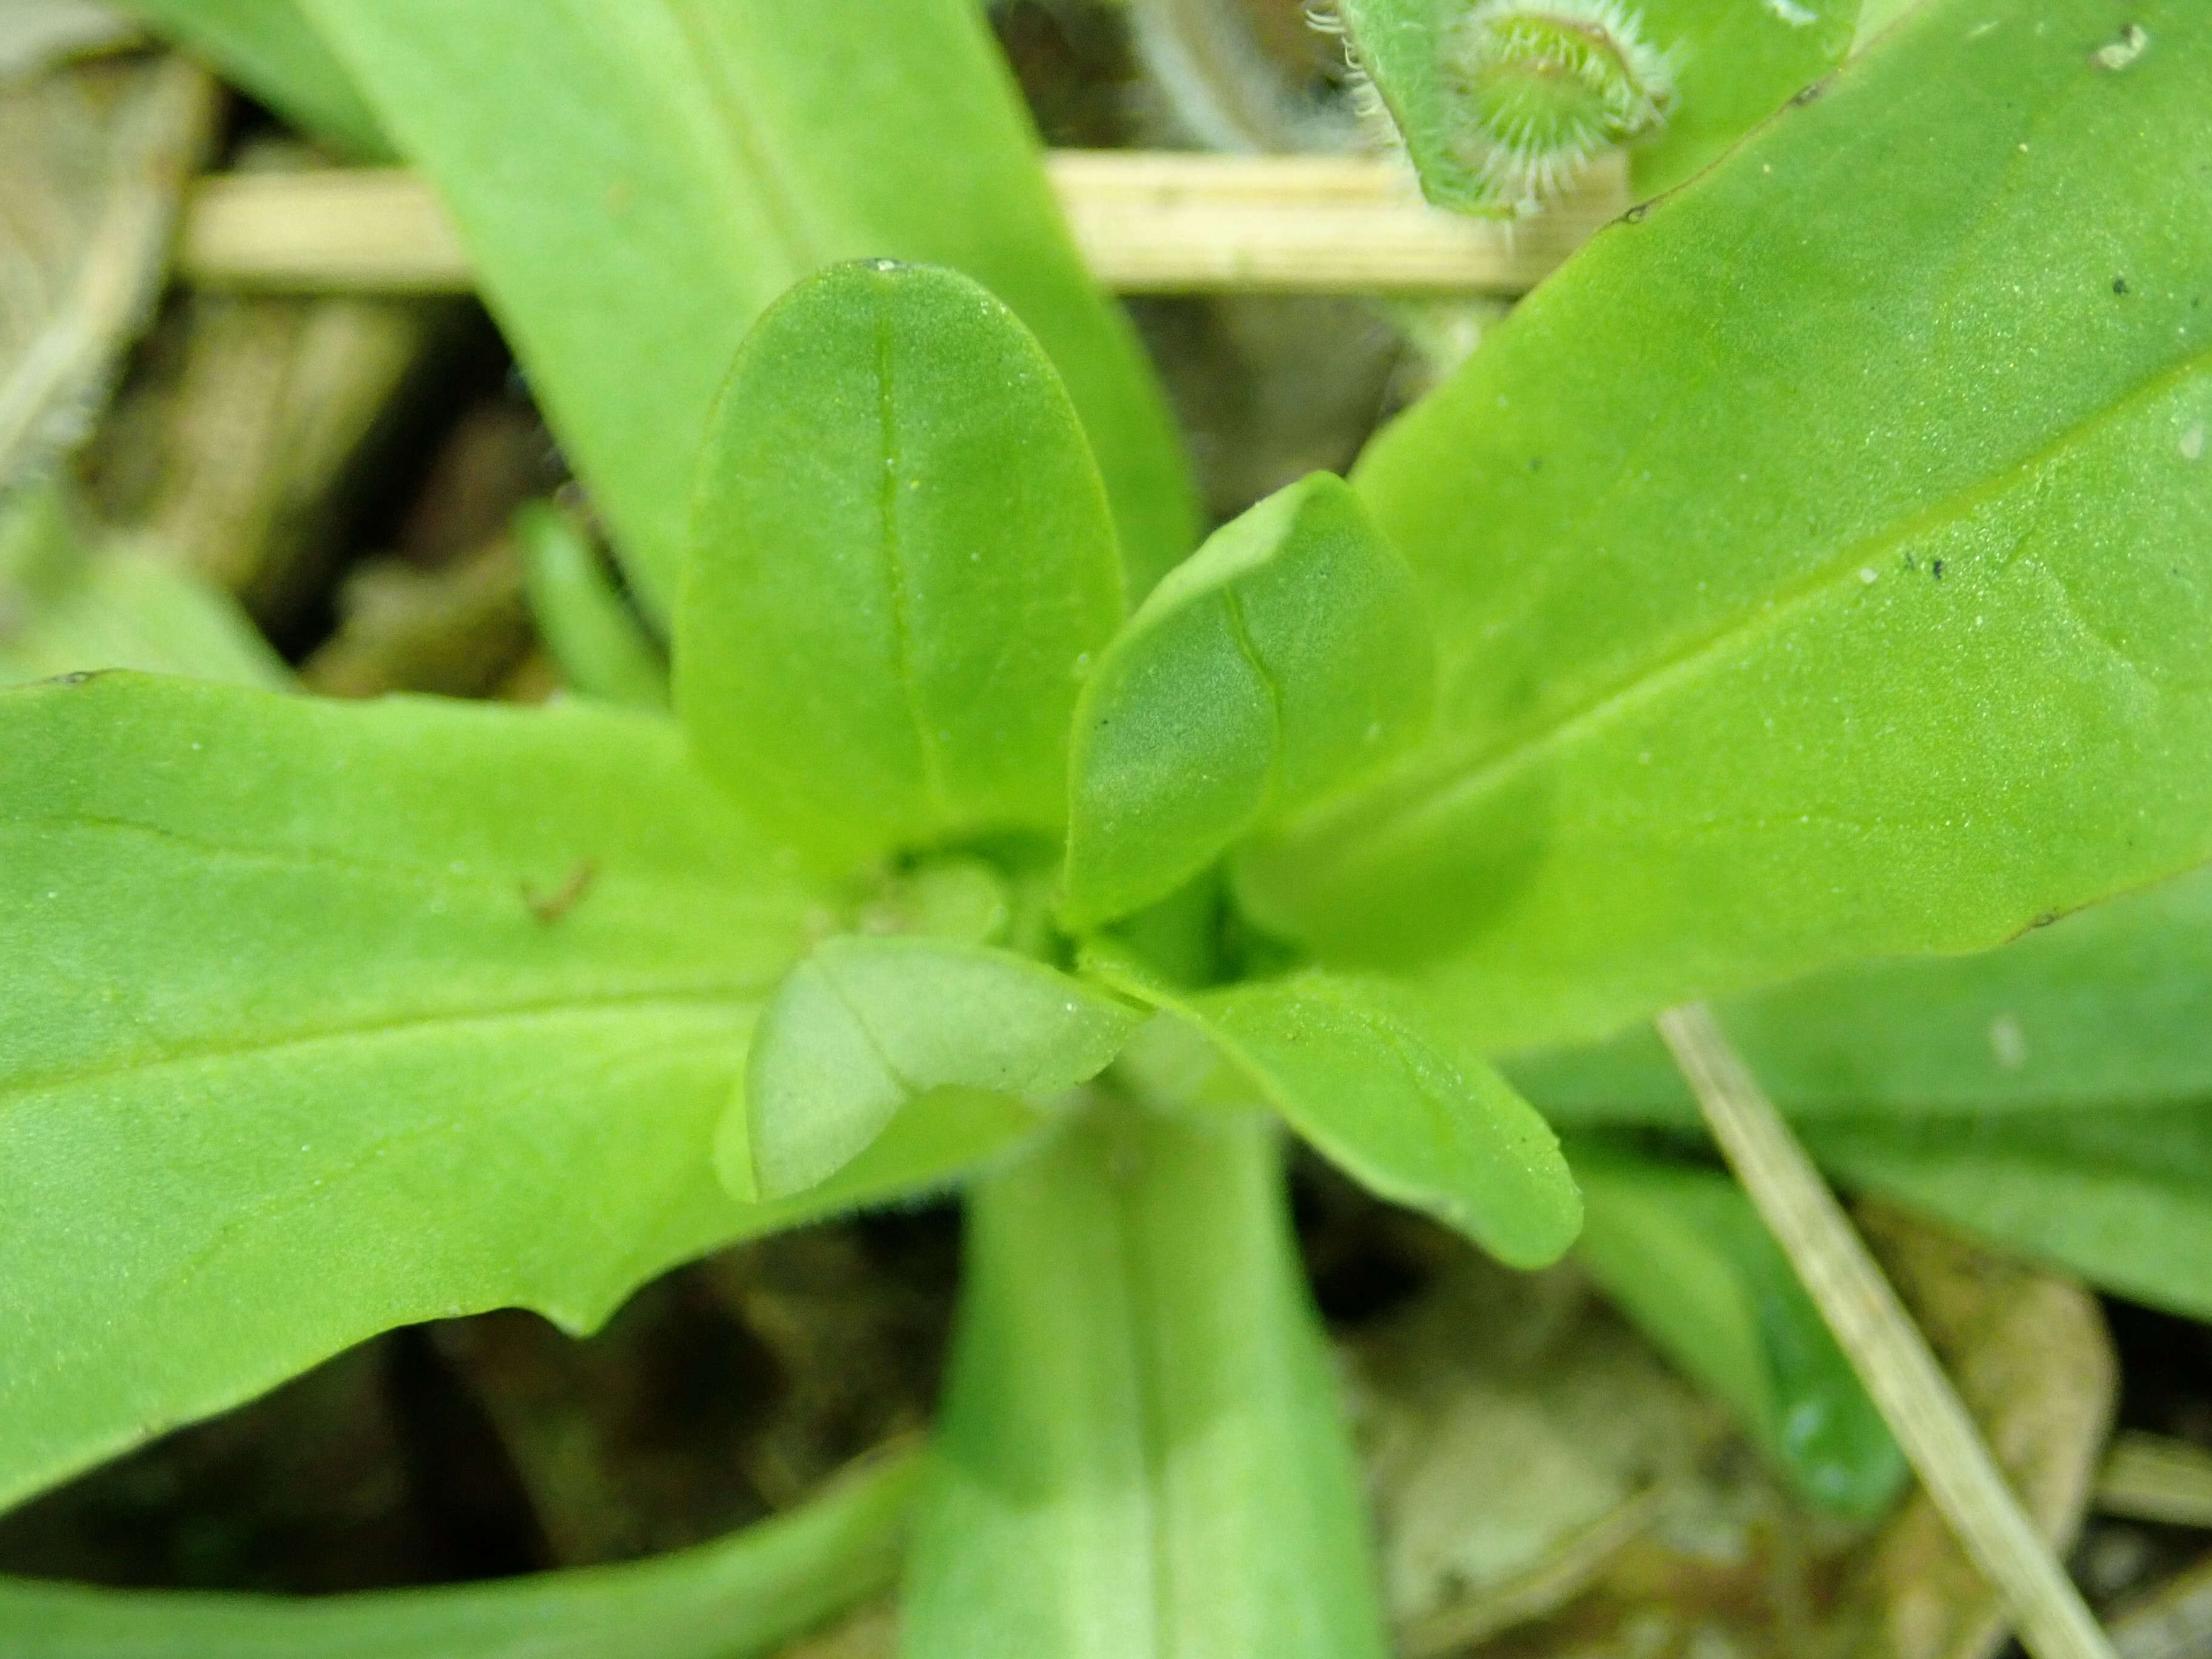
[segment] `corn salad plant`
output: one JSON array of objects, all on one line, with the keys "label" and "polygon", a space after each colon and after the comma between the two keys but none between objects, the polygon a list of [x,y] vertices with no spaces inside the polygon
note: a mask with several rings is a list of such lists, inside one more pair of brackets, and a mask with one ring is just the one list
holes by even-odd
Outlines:
[{"label": "corn salad plant", "polygon": [[234,3],[142,6],[333,143],[425,171],[471,246],[487,298],[612,535],[637,614],[599,585],[558,517],[526,525],[545,626],[586,695],[535,709],[398,697],[364,705],[130,673],[74,676],[0,694],[0,1504],[18,1500],[400,1323],[519,1305],[581,1333],[674,1262],[858,1206],[957,1189],[967,1217],[960,1328],[933,1443],[727,1542],[637,1565],[308,1605],[5,1586],[0,1644],[27,1654],[732,1654],[761,1651],[898,1576],[908,1653],[1347,1659],[1386,1652],[1354,1461],[1283,1200],[1284,1133],[1513,1265],[1547,1263],[1574,1243],[1637,1320],[1729,1401],[1808,1498],[1864,1516],[1896,1492],[1897,1450],[1739,1194],[1667,1139],[1695,1116],[1640,1021],[1708,996],[1835,1171],[2148,1301],[2212,1318],[2212,1054],[2204,1045],[2212,818],[2212,16],[2186,0],[1929,0],[1875,30],[1849,4],[1346,5],[1340,27],[1438,199],[1517,212],[1595,147],[1636,139],[1647,191],[1338,478],[1300,479],[1201,539],[1175,434],[1129,327],[1091,287],[1055,214],[1018,99],[973,0]]}]

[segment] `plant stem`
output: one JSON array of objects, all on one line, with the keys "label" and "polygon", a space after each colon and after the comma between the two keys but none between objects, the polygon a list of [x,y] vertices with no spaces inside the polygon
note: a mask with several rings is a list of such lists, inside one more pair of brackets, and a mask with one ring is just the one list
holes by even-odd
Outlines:
[{"label": "plant stem", "polygon": [[1692,1003],[1661,1014],[1656,1024],[1697,1097],[1722,1151],[1790,1261],[1957,1538],[2005,1600],[2023,1644],[2037,1659],[2112,1659],[2112,1648],[2012,1491],[1933,1353],[1816,1169],[1704,1005]]},{"label": "plant stem", "polygon": [[1361,1495],[1333,1377],[1287,1226],[1276,1127],[1259,1116],[1167,1116],[1103,1093],[1042,1148],[971,1189],[962,1324],[939,1426],[937,1479],[920,1522],[902,1616],[904,1651],[918,1659],[994,1659],[1049,1654],[1059,1659],[1381,1659],[1387,1650],[1372,1586]]}]

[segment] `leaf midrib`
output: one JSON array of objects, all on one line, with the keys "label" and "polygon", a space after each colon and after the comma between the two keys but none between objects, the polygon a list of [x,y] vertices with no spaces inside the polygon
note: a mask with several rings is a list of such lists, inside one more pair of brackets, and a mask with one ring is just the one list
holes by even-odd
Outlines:
[{"label": "leaf midrib", "polygon": [[1844,544],[1832,558],[1702,634],[1686,640],[1493,750],[1477,749],[1441,757],[1364,811],[1354,804],[1346,816],[1364,820],[1364,838],[1395,837],[1417,829],[1424,818],[1446,817],[1595,728],[1728,654],[1733,647],[1771,629],[1858,580],[1858,569],[1881,562],[1881,556],[1958,522],[2125,415],[2212,365],[2212,347],[2181,357],[1984,479],[1867,536]]}]

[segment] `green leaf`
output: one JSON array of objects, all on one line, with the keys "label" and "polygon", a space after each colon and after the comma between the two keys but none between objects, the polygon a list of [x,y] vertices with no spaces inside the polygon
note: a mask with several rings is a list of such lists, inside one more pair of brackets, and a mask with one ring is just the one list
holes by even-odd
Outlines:
[{"label": "green leaf", "polygon": [[1964,1120],[1836,1121],[1810,1127],[1805,1139],[1820,1159],[1851,1183],[1883,1194],[2034,1259],[2058,1263],[2114,1293],[2203,1321],[2212,1316],[2212,1103],[2118,1112],[1990,1113]]},{"label": "green leaf", "polygon": [[1328,1355],[1289,1230],[1273,1127],[1255,1117],[1163,1119],[1129,1113],[1080,1118],[1028,1158],[981,1181],[969,1199],[963,1305],[936,1453],[901,1608],[902,1652],[915,1659],[1020,1654],[1026,1659],[1379,1659],[1387,1650],[1371,1577],[1363,1499]]},{"label": "green leaf", "polygon": [[1639,8],[1644,36],[1668,54],[1675,94],[1665,125],[1632,149],[1633,189],[1641,198],[1674,188],[1713,161],[1756,125],[1832,71],[1850,52],[1861,0],[1644,0]]},{"label": "green leaf", "polygon": [[665,711],[671,703],[668,668],[661,653],[611,581],[586,532],[567,513],[550,502],[532,501],[516,513],[513,530],[523,554],[530,606],[536,626],[570,689],[625,706]]},{"label": "green leaf", "polygon": [[1434,694],[1432,651],[1411,577],[1342,480],[1318,472],[1267,499],[1219,531],[1158,586],[1109,647],[1077,705],[1070,769],[1069,842],[1061,910],[1071,927],[1087,928],[1164,897],[1261,823],[1291,813],[1395,756],[1424,732]]},{"label": "green leaf", "polygon": [[[1556,1138],[1540,1115],[1492,1069],[1455,1042],[1448,1026],[1412,1000],[1381,984],[1318,973],[1176,997],[1094,951],[1085,964],[1201,1032],[1307,1141],[1381,1197],[1431,1214],[1510,1265],[1534,1268],[1555,1260],[1572,1243],[1581,1223],[1581,1201]],[[1169,1048],[1163,1033],[1149,1032],[1133,1060],[1164,1081],[1163,1067],[1183,1068],[1176,1094],[1206,1102],[1236,1099],[1237,1093],[1191,1065],[1186,1047]]]},{"label": "green leaf", "polygon": [[2177,0],[2126,9],[2154,44],[2123,71],[2090,57],[2124,15],[2112,0],[1941,0],[1919,10],[1720,164],[1595,240],[1490,337],[1455,378],[1371,448],[1356,483],[1420,579],[1441,653],[1438,735],[1384,779],[1244,864],[1239,896],[1260,921],[1333,963],[1420,966],[1448,981],[1489,1052],[1595,1036],[1690,994],[1719,995],[1863,956],[1987,948],[2031,923],[2212,858],[2212,689],[2202,649],[2212,623],[2212,227],[2190,158],[2212,154],[2212,11]]},{"label": "green leaf", "polygon": [[124,8],[150,27],[208,60],[222,74],[311,136],[324,141],[354,160],[367,161],[392,160],[396,154],[344,67],[335,59],[294,0],[124,0]]},{"label": "green leaf", "polygon": [[[1983,955],[1856,963],[1727,1001],[1718,1011],[1728,1032],[1776,1103],[1801,1123],[1833,1117],[1926,1117],[2064,1109],[2123,1114],[2141,1108],[2212,1101],[2212,867],[2088,908]],[[1644,1027],[1601,1045],[1526,1056],[1509,1066],[1512,1076],[1555,1121],[1697,1124],[1698,1111],[1656,1035]]]},{"label": "green leaf", "polygon": [[352,706],[118,675],[0,693],[0,958],[17,965],[0,993],[0,1507],[167,1427],[223,1408],[384,1328],[507,1304],[534,1308],[573,1331],[591,1328],[645,1278],[726,1241],[942,1180],[1031,1127],[1026,1109],[963,1101],[901,1122],[834,1185],[781,1206],[732,1204],[711,1166],[715,1125],[738,1083],[756,1010],[820,920],[819,908],[689,763],[670,723],[581,704],[541,711],[398,699]]},{"label": "green leaf", "polygon": [[725,1183],[742,1197],[801,1193],[842,1168],[872,1143],[906,1103],[947,1088],[1036,1099],[1061,1093],[1092,1079],[1109,1064],[1142,1017],[1125,1005],[1035,960],[1009,951],[935,939],[846,935],[827,940],[786,977],[763,1012],[746,1066],[742,1106],[727,1115],[716,1157]]},{"label": "green leaf", "polygon": [[1443,0],[1339,0],[1334,9],[1354,64],[1380,96],[1431,203],[1480,216],[1506,217],[1531,211],[1595,155],[1661,121],[1672,102],[1673,69],[1636,8]]},{"label": "green leaf", "polygon": [[0,1582],[0,1643],[15,1659],[732,1659],[771,1651],[890,1584],[896,1575],[914,1502],[920,1458],[908,1454],[842,1480],[799,1508],[715,1541],[651,1559],[474,1584],[289,1600],[263,1595],[103,1590],[22,1580]]},{"label": "green leaf", "polygon": [[703,757],[759,819],[833,869],[898,847],[988,830],[1059,830],[1067,811],[1066,740],[1082,672],[1124,614],[1111,519],[1080,428],[1050,363],[1019,321],[975,283],[945,270],[856,263],[807,280],[764,316],[740,353],[705,446],[676,644],[678,707]]},{"label": "green leaf", "polygon": [[118,668],[167,672],[228,684],[283,690],[294,684],[289,672],[229,594],[128,544],[94,551],[64,487],[53,481],[18,493],[0,506],[0,686],[80,672]]},{"label": "green leaf", "polygon": [[468,245],[485,291],[570,455],[606,514],[641,602],[665,617],[674,595],[698,450],[719,386],[744,334],[772,301],[802,276],[843,258],[884,256],[949,264],[983,282],[1036,332],[1066,380],[1105,476],[1133,590],[1141,592],[1193,544],[1194,509],[1176,436],[1130,328],[1088,277],[1060,219],[1018,96],[975,0],[910,0],[890,12],[877,0],[627,0],[621,5],[490,0],[307,0],[307,7],[409,155],[434,180]]},{"label": "green leaf", "polygon": [[1893,1504],[1906,1480],[1907,1465],[1881,1418],[1748,1200],[1725,1174],[1648,1160],[1618,1150],[1577,1144],[1572,1160],[1588,1210],[1578,1257],[1620,1308],[1660,1348],[1726,1401],[1805,1498],[1852,1519],[1871,1520]]}]

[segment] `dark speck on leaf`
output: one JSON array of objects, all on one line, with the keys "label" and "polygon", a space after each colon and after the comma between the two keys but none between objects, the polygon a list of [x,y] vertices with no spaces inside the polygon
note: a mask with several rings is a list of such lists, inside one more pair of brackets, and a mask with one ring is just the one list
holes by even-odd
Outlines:
[{"label": "dark speck on leaf", "polygon": [[1814,82],[1800,89],[1790,100],[1793,106],[1803,106],[1814,101],[1822,95],[1827,85],[1824,81]]},{"label": "dark speck on leaf", "polygon": [[1931,560],[1931,572],[1934,578],[1939,581],[1943,575],[1944,561],[1941,559]]},{"label": "dark speck on leaf", "polygon": [[585,859],[579,861],[560,888],[544,895],[538,892],[527,881],[520,884],[524,904],[540,922],[549,926],[560,921],[586,895],[596,879],[599,866],[594,860]]},{"label": "dark speck on leaf", "polygon": [[1648,204],[1639,204],[1627,210],[1623,217],[1628,223],[1642,223],[1648,213]]},{"label": "dark speck on leaf", "polygon": [[2112,290],[2115,295],[2126,295],[2130,291],[2129,285],[2124,276],[2115,276],[2112,283]]},{"label": "dark speck on leaf", "polygon": [[1530,457],[1528,465],[1528,469],[1532,474],[1540,471],[1542,465],[1542,457]]}]

